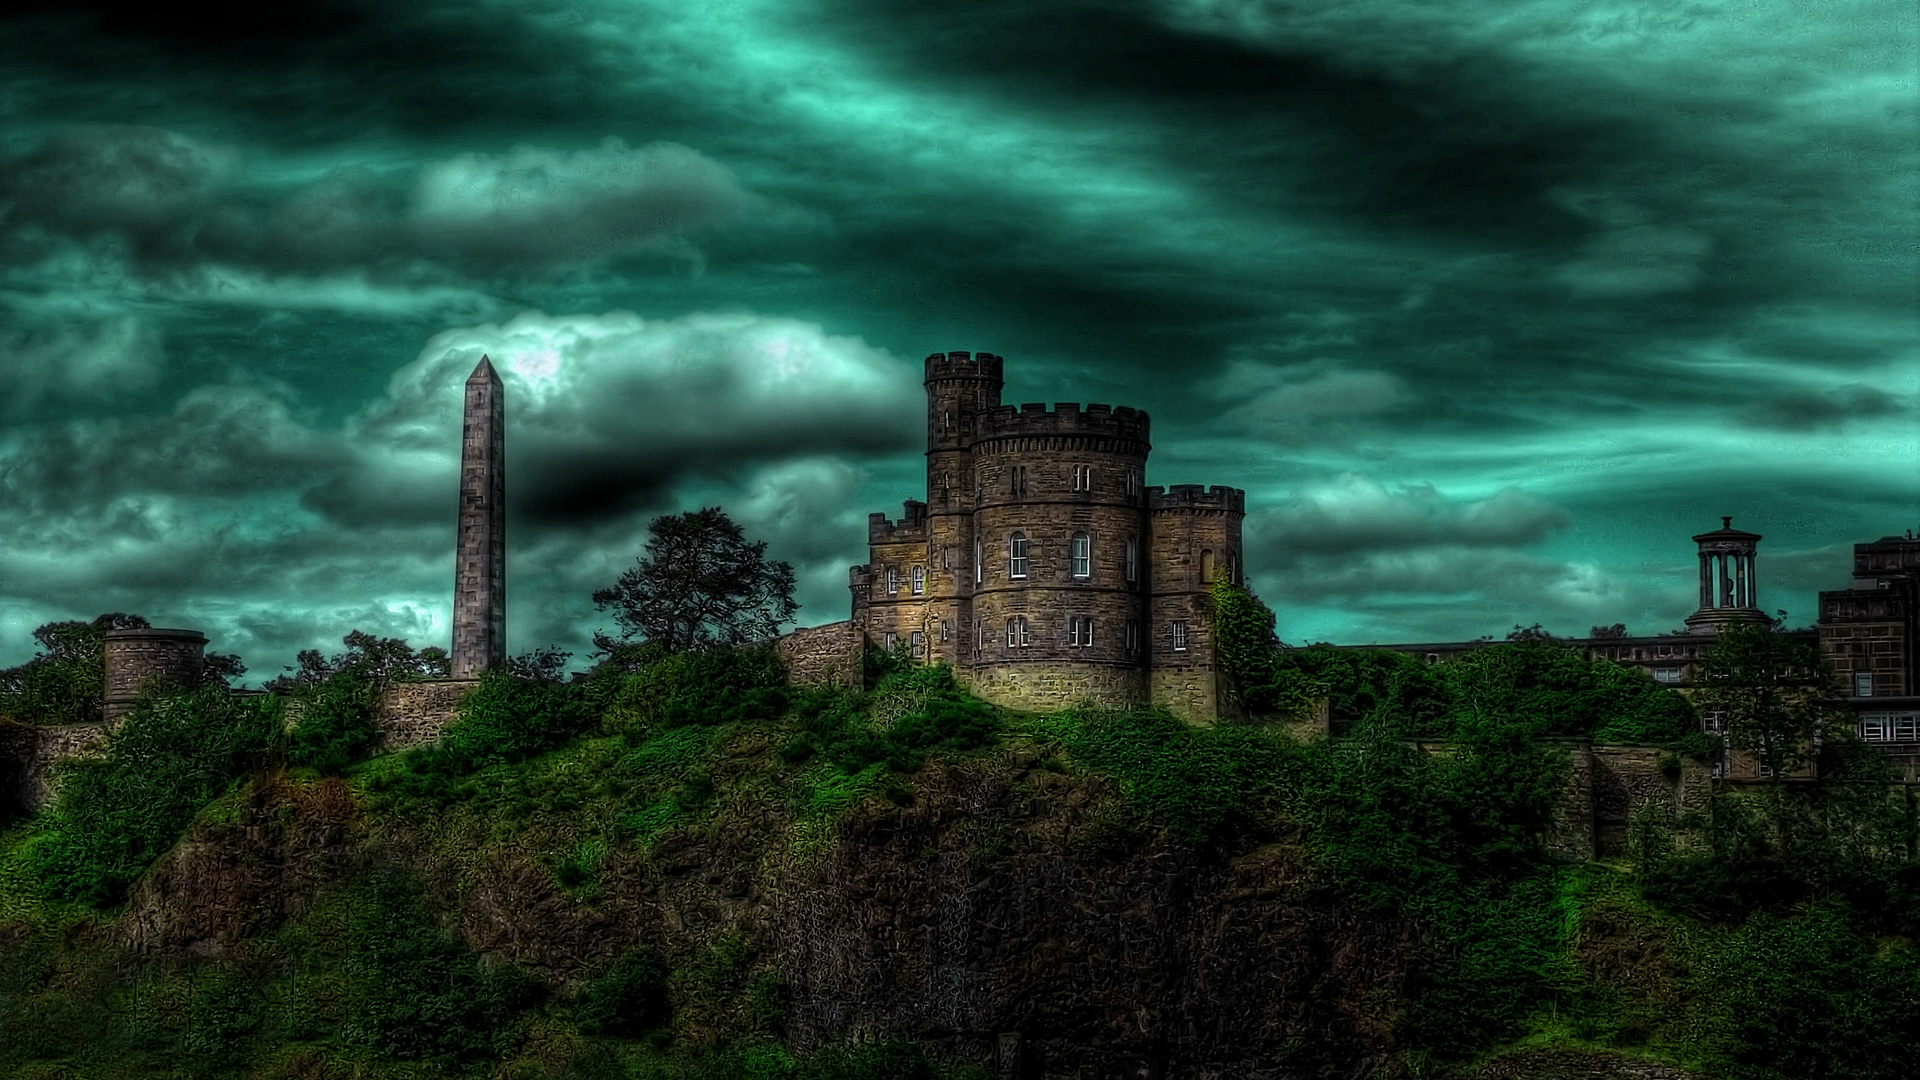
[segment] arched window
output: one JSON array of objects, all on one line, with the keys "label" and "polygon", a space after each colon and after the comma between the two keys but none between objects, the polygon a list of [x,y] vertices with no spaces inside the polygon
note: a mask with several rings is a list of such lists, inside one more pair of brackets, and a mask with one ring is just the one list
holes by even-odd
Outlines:
[{"label": "arched window", "polygon": [[1029,629],[1027,619],[1023,616],[1014,616],[1009,618],[1006,625],[1007,641],[1007,648],[1024,648],[1029,647],[1030,643]]},{"label": "arched window", "polygon": [[926,571],[924,566],[914,565],[911,571],[911,594],[916,596],[925,594]]},{"label": "arched window", "polygon": [[886,590],[888,594],[897,594],[899,586],[899,580],[898,571],[896,567],[889,566],[886,571]]},{"label": "arched window", "polygon": [[1137,539],[1129,538],[1126,543],[1124,553],[1123,569],[1125,580],[1129,583],[1137,583],[1139,579],[1139,547]]},{"label": "arched window", "polygon": [[1009,542],[1009,577],[1017,579],[1025,579],[1028,575],[1028,539],[1023,532],[1016,532],[1011,535]]},{"label": "arched window", "polygon": [[1072,535],[1071,546],[1071,572],[1073,577],[1080,579],[1090,578],[1091,569],[1091,543],[1089,533],[1077,532]]},{"label": "arched window", "polygon": [[1091,465],[1074,465],[1072,475],[1072,490],[1076,492],[1087,492],[1092,490],[1092,483],[1091,479],[1092,471]]},{"label": "arched window", "polygon": [[1203,550],[1201,557],[1201,579],[1203,583],[1211,583],[1214,579],[1215,569],[1213,553],[1209,550]]},{"label": "arched window", "polygon": [[1093,643],[1093,621],[1091,616],[1082,615],[1070,616],[1068,620],[1069,642],[1072,647],[1091,647]]}]

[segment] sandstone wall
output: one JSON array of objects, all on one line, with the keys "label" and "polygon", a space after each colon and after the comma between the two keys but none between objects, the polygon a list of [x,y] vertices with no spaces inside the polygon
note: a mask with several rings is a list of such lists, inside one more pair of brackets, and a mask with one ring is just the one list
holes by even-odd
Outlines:
[{"label": "sandstone wall", "polygon": [[64,761],[98,754],[104,751],[108,724],[102,722],[36,728],[37,741],[21,771],[19,801],[22,807],[31,811],[41,809],[51,802],[57,789],[57,768]]},{"label": "sandstone wall", "polygon": [[816,627],[797,629],[773,640],[773,645],[787,667],[791,682],[797,685],[835,685],[858,689],[863,682],[862,654],[865,642],[863,633],[849,620]]},{"label": "sandstone wall", "polygon": [[1145,672],[1135,667],[1116,665],[1100,665],[1068,661],[1044,661],[997,665],[984,665],[957,673],[976,695],[999,706],[1030,711],[1050,710],[1080,702],[1112,707],[1138,704],[1148,700]]},{"label": "sandstone wall", "polygon": [[375,699],[374,716],[383,732],[382,752],[396,752],[435,741],[441,733],[457,716],[457,707],[461,698],[478,683],[477,678],[418,682],[400,682],[388,684]]}]

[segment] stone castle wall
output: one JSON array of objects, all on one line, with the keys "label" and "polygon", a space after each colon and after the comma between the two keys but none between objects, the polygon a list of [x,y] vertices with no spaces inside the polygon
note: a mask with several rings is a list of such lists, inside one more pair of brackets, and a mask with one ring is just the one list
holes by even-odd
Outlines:
[{"label": "stone castle wall", "polygon": [[106,631],[103,643],[105,678],[102,716],[111,722],[129,710],[145,684],[152,679],[165,679],[186,687],[196,686],[204,675],[206,636],[195,630],[142,627]]},{"label": "stone castle wall", "polygon": [[772,645],[787,667],[790,681],[797,685],[834,685],[857,689],[862,685],[864,636],[850,620],[809,628],[800,628],[773,640]]},{"label": "stone castle wall", "polygon": [[384,687],[375,698],[374,716],[383,733],[381,752],[392,753],[436,741],[447,726],[457,718],[458,702],[479,683],[477,679],[453,679],[416,682],[395,682]]},{"label": "stone castle wall", "polygon": [[979,665],[968,670],[963,676],[971,691],[984,700],[1009,708],[1033,711],[1053,710],[1084,701],[1110,707],[1147,702],[1149,693],[1145,671],[1137,667],[1056,660],[1050,661]]}]

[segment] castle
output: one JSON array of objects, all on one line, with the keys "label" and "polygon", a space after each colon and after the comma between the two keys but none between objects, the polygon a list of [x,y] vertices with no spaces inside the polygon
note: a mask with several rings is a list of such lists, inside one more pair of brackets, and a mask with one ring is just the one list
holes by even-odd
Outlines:
[{"label": "castle", "polygon": [[927,499],[906,501],[901,520],[877,512],[868,518],[869,561],[850,569],[852,629],[867,641],[886,648],[904,645],[915,659],[946,662],[973,692],[998,704],[1027,709],[1054,708],[1077,700],[1112,705],[1153,703],[1189,719],[1212,720],[1221,708],[1215,647],[1207,613],[1211,582],[1240,579],[1245,495],[1239,488],[1145,485],[1150,419],[1140,410],[1096,404],[1002,405],[1003,357],[960,351],[927,356]]}]

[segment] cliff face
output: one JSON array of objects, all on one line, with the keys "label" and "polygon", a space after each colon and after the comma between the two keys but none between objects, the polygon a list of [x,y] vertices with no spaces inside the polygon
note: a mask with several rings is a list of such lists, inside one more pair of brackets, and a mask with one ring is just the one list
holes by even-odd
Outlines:
[{"label": "cliff face", "polygon": [[586,888],[563,885],[552,854],[575,835],[564,814],[540,812],[520,836],[504,836],[491,816],[460,805],[434,816],[365,808],[344,782],[262,779],[223,813],[210,815],[135,888],[116,933],[142,957],[259,958],[258,943],[327,901],[328,893],[375,867],[402,870],[424,882],[429,907],[477,953],[528,968],[563,999],[625,952],[650,945],[677,974],[669,983],[675,1038],[694,1042],[744,1037],[770,1026],[751,990],[774,986],[783,1006],[772,1024],[794,1050],[906,1038],[946,1056],[1020,1076],[1356,1075],[1393,1053],[1392,1023],[1404,1008],[1415,948],[1408,925],[1351,912],[1317,880],[1303,851],[1286,835],[1245,838],[1236,849],[1180,850],[1127,814],[1110,781],[1051,772],[1022,751],[932,766],[820,828],[796,821],[756,766],[766,750],[749,742],[721,757],[714,783],[732,794],[708,822],[663,832],[650,846],[605,850]]}]

